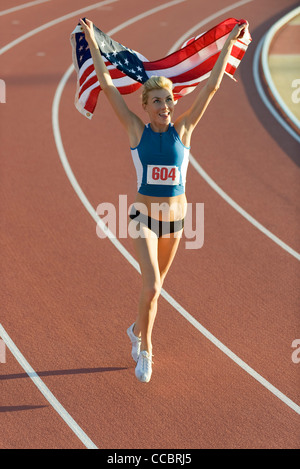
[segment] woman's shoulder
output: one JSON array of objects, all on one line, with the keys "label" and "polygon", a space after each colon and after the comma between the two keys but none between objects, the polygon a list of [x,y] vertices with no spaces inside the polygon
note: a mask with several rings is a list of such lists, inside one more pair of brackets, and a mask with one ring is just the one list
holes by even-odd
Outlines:
[{"label": "woman's shoulder", "polygon": [[173,125],[173,129],[175,130],[184,146],[188,147],[189,148],[190,147],[191,139],[191,132],[190,132],[186,129],[185,122],[183,116],[180,117],[182,118],[178,118]]}]

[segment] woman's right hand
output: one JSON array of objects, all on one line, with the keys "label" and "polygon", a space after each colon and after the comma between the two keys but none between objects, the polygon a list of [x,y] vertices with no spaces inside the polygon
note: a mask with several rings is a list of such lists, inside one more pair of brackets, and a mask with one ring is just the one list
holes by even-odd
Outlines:
[{"label": "woman's right hand", "polygon": [[94,33],[94,29],[92,21],[91,21],[86,18],[84,22],[84,20],[80,18],[79,21],[80,24],[82,28],[83,33],[85,34],[85,38],[88,43],[90,46],[92,45],[97,48],[98,48],[97,42],[96,42]]}]

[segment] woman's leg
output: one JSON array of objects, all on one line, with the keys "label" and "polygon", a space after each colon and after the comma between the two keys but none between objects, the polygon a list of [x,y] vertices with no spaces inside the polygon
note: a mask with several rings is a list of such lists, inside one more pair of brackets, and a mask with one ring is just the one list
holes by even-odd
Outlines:
[{"label": "woman's leg", "polygon": [[158,239],[158,258],[160,274],[161,286],[162,286],[166,276],[171,266],[177,251],[182,234],[183,230],[179,230],[181,231],[168,235],[168,237],[164,236]]},{"label": "woman's leg", "polygon": [[158,260],[158,238],[152,231],[145,226],[141,224],[140,231],[142,236],[134,239],[134,243],[141,271],[142,279],[142,289],[139,302],[138,316],[135,323],[134,332],[135,336],[141,336],[141,351],[144,350],[152,354],[152,344],[151,339],[153,326],[157,310],[157,301],[160,294],[160,274]]},{"label": "woman's leg", "polygon": [[143,284],[140,299],[138,316],[135,325],[134,331],[135,335],[140,336],[142,341],[141,345],[141,349],[152,353],[152,332],[157,310],[157,304],[163,282],[170,267],[174,259],[181,237],[182,231],[159,238],[150,230],[146,227],[141,225],[145,237],[135,239],[135,245],[141,270]]}]

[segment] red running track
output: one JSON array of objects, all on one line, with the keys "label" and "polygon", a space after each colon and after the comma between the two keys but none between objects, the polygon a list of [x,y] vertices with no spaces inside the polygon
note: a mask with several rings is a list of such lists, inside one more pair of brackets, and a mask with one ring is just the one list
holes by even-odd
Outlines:
[{"label": "red running track", "polygon": [[[164,286],[166,291],[208,331],[267,382],[266,387],[257,381],[191,324],[163,296],[159,301],[159,312],[154,331],[154,370],[151,382],[145,386],[136,380],[126,330],[136,316],[141,277],[108,239],[99,239],[96,234],[96,224],[74,191],[61,164],[52,129],[52,105],[60,80],[72,62],[69,36],[79,16],[87,16],[106,32],[163,2],[153,0],[150,6],[136,0],[110,3],[59,21],[16,44],[1,55],[1,78],[6,82],[7,102],[1,105],[1,325],[46,386],[89,438],[99,448],[299,448],[299,365],[292,360],[292,342],[299,337],[299,261],[272,241],[230,206],[215,192],[191,165],[188,171],[187,197],[190,203],[205,203],[205,240],[202,249],[186,250],[184,237]],[[296,143],[273,118],[259,98],[252,74],[254,52],[261,37],[274,22],[295,6],[295,2],[287,0],[252,0],[207,22],[205,30],[228,16],[249,20],[253,41],[237,73],[238,84],[226,77],[220,89],[193,135],[192,154],[208,174],[228,195],[272,233],[299,253],[299,160]],[[64,87],[59,108],[59,126],[64,147],[70,166],[87,199],[95,209],[101,202],[111,202],[118,208],[119,194],[127,194],[128,205],[134,201],[136,182],[126,135],[102,95],[92,122],[86,119],[74,109],[75,77],[74,73]],[[6,363],[0,364],[1,398],[0,448],[85,448],[84,444],[37,388],[13,354],[7,349]],[[216,0],[201,3],[187,0],[143,18],[115,34],[115,39],[143,53],[150,60],[163,56],[186,31],[232,3]],[[38,27],[82,8],[88,3],[77,0],[50,1],[1,16],[2,47]],[[144,119],[137,93],[126,98],[130,107]],[[192,94],[178,102],[176,113],[183,111],[196,96]],[[275,395],[272,385],[294,404],[294,409]],[[120,239],[122,245],[134,256],[131,239]],[[8,0],[2,0],[1,11],[12,6]],[[14,1],[14,5],[22,5],[25,1]]]}]

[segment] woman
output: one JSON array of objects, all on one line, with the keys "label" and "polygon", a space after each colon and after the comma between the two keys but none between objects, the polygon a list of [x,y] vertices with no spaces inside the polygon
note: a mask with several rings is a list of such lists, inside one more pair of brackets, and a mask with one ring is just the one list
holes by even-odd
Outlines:
[{"label": "woman", "polygon": [[185,178],[188,162],[188,157],[192,133],[221,83],[233,44],[243,33],[248,24],[236,25],[228,37],[208,80],[199,92],[193,105],[173,123],[174,105],[171,81],[163,77],[152,77],[144,84],[142,100],[143,109],[148,114],[150,123],[145,126],[142,120],[130,110],[119,92],[114,85],[100,53],[94,34],[93,23],[89,20],[79,20],[90,49],[96,73],[101,86],[117,116],[127,132],[138,179],[138,193],[130,216],[131,220],[130,225],[134,224],[140,235],[133,237],[142,276],[142,288],[136,322],[126,330],[132,342],[132,356],[137,363],[135,371],[136,377],[142,382],[149,382],[152,374],[152,332],[157,310],[157,303],[165,277],[170,268],[177,250],[183,229],[187,203],[185,193]]}]

